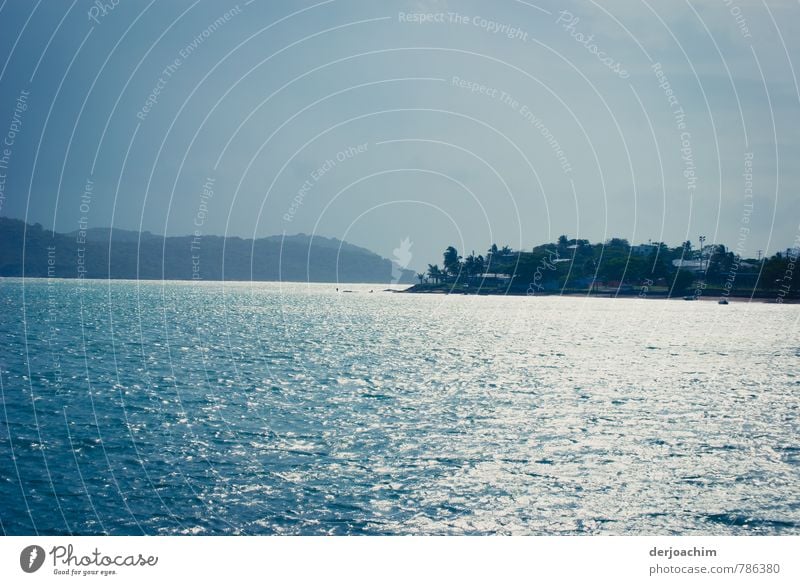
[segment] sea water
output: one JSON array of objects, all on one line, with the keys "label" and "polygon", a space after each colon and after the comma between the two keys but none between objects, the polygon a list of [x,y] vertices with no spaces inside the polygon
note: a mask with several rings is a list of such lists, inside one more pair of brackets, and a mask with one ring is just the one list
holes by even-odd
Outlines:
[{"label": "sea water", "polygon": [[798,305],[565,297],[520,297],[393,294],[376,285],[28,280],[0,280],[0,528],[9,534],[800,534],[800,338]]}]

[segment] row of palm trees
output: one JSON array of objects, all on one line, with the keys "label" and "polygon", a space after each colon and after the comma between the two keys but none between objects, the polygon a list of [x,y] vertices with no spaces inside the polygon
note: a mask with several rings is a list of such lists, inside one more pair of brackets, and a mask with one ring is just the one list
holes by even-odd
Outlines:
[{"label": "row of palm trees", "polygon": [[453,246],[448,246],[443,255],[443,269],[437,264],[429,264],[427,273],[420,273],[416,275],[421,284],[428,281],[438,285],[449,278],[465,277],[469,279],[476,278],[490,271],[494,259],[501,258],[512,255],[513,251],[507,246],[499,248],[494,243],[487,253],[486,258],[482,255],[475,255],[474,250],[467,258],[462,258]]}]

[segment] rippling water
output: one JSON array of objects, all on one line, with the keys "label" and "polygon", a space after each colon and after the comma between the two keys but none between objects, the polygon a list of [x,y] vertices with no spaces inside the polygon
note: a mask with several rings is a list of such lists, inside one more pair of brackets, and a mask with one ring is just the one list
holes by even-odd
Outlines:
[{"label": "rippling water", "polygon": [[6,534],[487,534],[685,534],[800,533],[800,423],[800,306],[623,299],[434,296],[389,294],[369,284],[336,295],[335,285],[95,282],[2,280],[0,284],[0,381],[0,521]]}]

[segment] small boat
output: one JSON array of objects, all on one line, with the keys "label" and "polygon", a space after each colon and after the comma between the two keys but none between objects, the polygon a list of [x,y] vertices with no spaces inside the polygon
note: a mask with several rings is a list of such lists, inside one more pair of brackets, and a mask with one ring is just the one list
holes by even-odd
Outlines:
[{"label": "small boat", "polygon": [[693,301],[697,300],[697,297],[694,295],[685,295],[683,299],[687,301]]},{"label": "small boat", "polygon": [[727,299],[723,298],[718,301],[718,304],[723,305],[728,305],[729,303],[729,301]]}]

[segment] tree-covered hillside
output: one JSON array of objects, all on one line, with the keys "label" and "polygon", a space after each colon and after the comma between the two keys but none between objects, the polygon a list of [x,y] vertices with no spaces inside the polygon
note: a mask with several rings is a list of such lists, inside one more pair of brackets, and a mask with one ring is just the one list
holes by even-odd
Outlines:
[{"label": "tree-covered hillside", "polygon": [[471,253],[463,258],[452,245],[444,251],[442,265],[429,265],[426,273],[417,275],[419,283],[414,292],[435,292],[439,290],[482,293],[538,294],[584,292],[665,296],[685,296],[718,295],[774,297],[777,302],[797,298],[800,287],[800,270],[795,269],[800,249],[794,248],[761,259],[743,258],[722,244],[707,245],[695,250],[689,240],[676,248],[660,242],[632,246],[626,239],[612,238],[601,244],[560,236],[556,242],[537,246],[529,251],[518,251],[494,245],[484,254]]},{"label": "tree-covered hillside", "polygon": [[305,236],[270,237],[253,240],[236,237],[202,236],[161,237],[150,233],[98,228],[64,234],[43,229],[39,224],[26,226],[22,221],[0,217],[0,276],[133,279],[278,281],[321,282],[409,283],[413,281],[413,272],[393,266],[391,261],[369,251],[334,239]]}]

